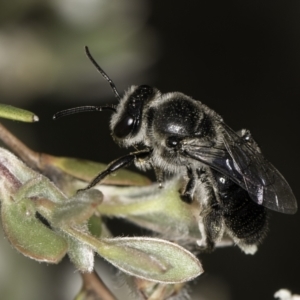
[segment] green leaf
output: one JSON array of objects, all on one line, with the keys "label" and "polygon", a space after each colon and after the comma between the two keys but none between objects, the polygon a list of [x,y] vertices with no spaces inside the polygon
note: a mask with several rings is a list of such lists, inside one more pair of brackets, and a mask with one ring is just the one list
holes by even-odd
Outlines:
[{"label": "green leaf", "polygon": [[102,229],[103,225],[102,223],[102,219],[98,216],[93,215],[88,221],[88,228],[91,234],[96,237],[100,237],[102,233]]},{"label": "green leaf", "polygon": [[6,236],[15,248],[24,255],[38,261],[52,263],[58,263],[63,258],[67,251],[68,246],[64,238],[63,238],[47,227],[35,217],[35,209],[31,200],[25,199],[21,202],[16,203],[12,202],[10,205],[7,201],[2,202],[1,213],[2,224]]},{"label": "green leaf", "polygon": [[124,218],[144,228],[166,235],[173,240],[179,237],[195,241],[201,238],[198,225],[198,221],[200,213],[200,206],[198,201],[194,201],[191,205],[182,201],[179,196],[179,191],[181,184],[177,178],[165,183],[163,188],[159,188],[158,184],[154,184],[150,186],[138,187],[106,187],[102,186],[101,189],[105,196],[104,201],[101,206],[98,206],[98,210],[101,215],[112,217]]},{"label": "green leaf", "polygon": [[[93,215],[98,205],[100,205],[103,197],[102,193],[98,190],[94,189],[89,189],[91,190],[82,191],[74,195],[73,197],[55,205],[51,211],[51,214],[47,214],[47,218],[57,227],[65,226],[67,225],[87,223],[88,219]],[[39,207],[41,214],[44,210],[43,207]]]},{"label": "green leaf", "polygon": [[[105,169],[107,165],[87,160],[73,158],[63,157],[48,156],[47,159],[48,163],[56,167],[61,170],[70,175],[86,182],[90,182],[94,177]],[[120,170],[104,179],[102,183],[106,184],[117,185],[148,185],[151,181],[146,177],[137,173],[126,170]]]},{"label": "green leaf", "polygon": [[107,260],[112,264],[127,274],[152,281],[163,283],[177,283],[191,280],[203,273],[202,267],[199,261],[193,254],[177,244],[162,239],[143,237],[116,238],[98,239],[77,228],[71,227],[64,227],[64,232],[90,246],[101,256]]},{"label": "green leaf", "polygon": [[63,236],[67,238],[68,244],[68,255],[71,261],[72,261],[76,268],[82,272],[92,272],[92,271],[94,267],[94,252],[90,246],[79,241],[75,238],[63,234]]},{"label": "green leaf", "polygon": [[39,119],[35,114],[29,111],[15,107],[10,105],[0,104],[0,117],[13,120],[25,122],[37,122]]},{"label": "green leaf", "polygon": [[125,272],[135,276],[162,283],[175,283],[188,281],[193,279],[203,273],[202,267],[199,261],[195,256],[185,249],[178,245],[162,239],[138,237],[131,237],[129,238],[116,238],[101,240],[105,244],[98,248],[97,252],[111,263]]}]

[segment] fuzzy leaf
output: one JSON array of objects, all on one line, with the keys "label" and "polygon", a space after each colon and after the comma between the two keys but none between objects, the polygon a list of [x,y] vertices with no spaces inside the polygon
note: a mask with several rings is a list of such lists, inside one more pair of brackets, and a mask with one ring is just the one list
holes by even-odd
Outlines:
[{"label": "fuzzy leaf", "polygon": [[76,194],[72,197],[58,204],[52,209],[51,214],[52,215],[48,214],[48,218],[51,222],[57,226],[64,226],[74,224],[79,224],[86,223],[89,218],[93,215],[98,205],[100,205],[102,201],[103,196],[101,192],[95,189],[90,189]]},{"label": "fuzzy leaf", "polygon": [[67,237],[68,243],[68,255],[70,259],[74,264],[76,268],[82,272],[90,272],[93,270],[94,266],[94,252],[90,246],[79,241],[78,240],[71,237]]},{"label": "fuzzy leaf", "polygon": [[28,199],[16,204],[13,201],[10,205],[7,201],[2,202],[1,213],[1,217],[4,231],[6,236],[15,248],[24,255],[38,261],[53,263],[58,263],[66,253],[67,249],[67,242],[60,236],[40,222],[35,216],[35,210],[31,200]]},{"label": "fuzzy leaf", "polygon": [[198,259],[191,253],[182,247],[174,243],[162,239],[143,237],[116,238],[98,239],[75,227],[65,227],[64,232],[90,246],[101,256],[118,268],[128,274],[134,276],[152,281],[163,283],[177,283],[191,280],[203,273],[202,267]]},{"label": "fuzzy leaf", "polygon": [[200,213],[200,208],[199,204],[196,200],[191,204],[187,204],[182,201],[179,196],[180,183],[177,178],[173,180],[165,183],[164,188],[159,188],[157,183],[150,186],[140,187],[130,187],[122,188],[106,186],[108,187],[101,186],[101,190],[105,196],[104,201],[101,206],[98,206],[98,211],[103,215],[111,217],[122,217],[140,226],[166,235],[171,239],[175,239],[179,237],[195,241],[201,238],[198,226],[198,217]]},{"label": "fuzzy leaf", "polygon": [[125,272],[138,277],[162,283],[175,283],[188,281],[193,279],[203,273],[202,267],[198,259],[188,251],[178,245],[162,239],[137,237],[133,237],[129,238],[117,238],[101,240],[105,245],[98,248],[96,251],[111,263]]}]

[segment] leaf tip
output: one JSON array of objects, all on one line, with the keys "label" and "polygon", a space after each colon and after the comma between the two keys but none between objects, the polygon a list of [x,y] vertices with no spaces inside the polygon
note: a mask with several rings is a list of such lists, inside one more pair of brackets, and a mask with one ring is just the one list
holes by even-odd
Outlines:
[{"label": "leaf tip", "polygon": [[38,122],[39,121],[39,117],[37,115],[33,115],[32,120],[32,122]]}]

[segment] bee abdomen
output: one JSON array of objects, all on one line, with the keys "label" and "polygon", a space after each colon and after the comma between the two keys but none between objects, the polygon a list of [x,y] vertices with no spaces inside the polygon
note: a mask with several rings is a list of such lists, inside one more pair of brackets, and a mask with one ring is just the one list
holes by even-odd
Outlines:
[{"label": "bee abdomen", "polygon": [[234,194],[234,197],[230,197],[223,200],[223,215],[225,224],[235,237],[242,240],[246,244],[256,244],[262,241],[262,240],[266,234],[267,228],[267,212],[266,208],[262,206],[257,204],[251,200],[247,192],[241,188],[237,186],[237,190]]}]

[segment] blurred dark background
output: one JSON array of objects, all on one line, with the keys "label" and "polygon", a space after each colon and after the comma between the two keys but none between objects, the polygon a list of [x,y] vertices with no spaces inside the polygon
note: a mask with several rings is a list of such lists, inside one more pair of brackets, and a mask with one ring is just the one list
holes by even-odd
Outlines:
[{"label": "blurred dark background", "polygon": [[[35,150],[56,155],[81,157],[106,163],[127,152],[113,143],[108,127],[110,112],[81,114],[52,122],[52,116],[56,111],[74,106],[88,104],[97,105],[116,102],[108,84],[97,72],[85,56],[83,46],[88,45],[94,57],[114,81],[120,92],[132,84],[147,84],[155,86],[163,92],[180,91],[202,101],[221,115],[229,126],[236,130],[246,128],[250,130],[268,160],[272,162],[286,178],[298,199],[300,195],[299,174],[299,156],[300,36],[300,1],[190,1],[98,1],[65,0],[48,2],[32,1],[26,5],[22,2],[0,4],[0,95],[2,103],[12,104],[35,112],[41,118],[39,123],[31,124],[3,121],[8,128]],[[199,257],[206,272],[192,284],[196,299],[218,300],[255,299],[272,299],[274,293],[281,288],[287,288],[299,294],[300,244],[299,238],[300,224],[299,213],[293,216],[271,212],[269,234],[255,256],[247,256],[237,248],[218,249],[211,254],[204,254]],[[59,267],[39,265],[39,272],[51,270],[59,274]],[[9,279],[7,273],[0,277],[1,291]],[[11,279],[20,267],[16,266]],[[12,266],[6,265],[7,270],[11,270]],[[26,275],[31,276],[29,268]]]}]

